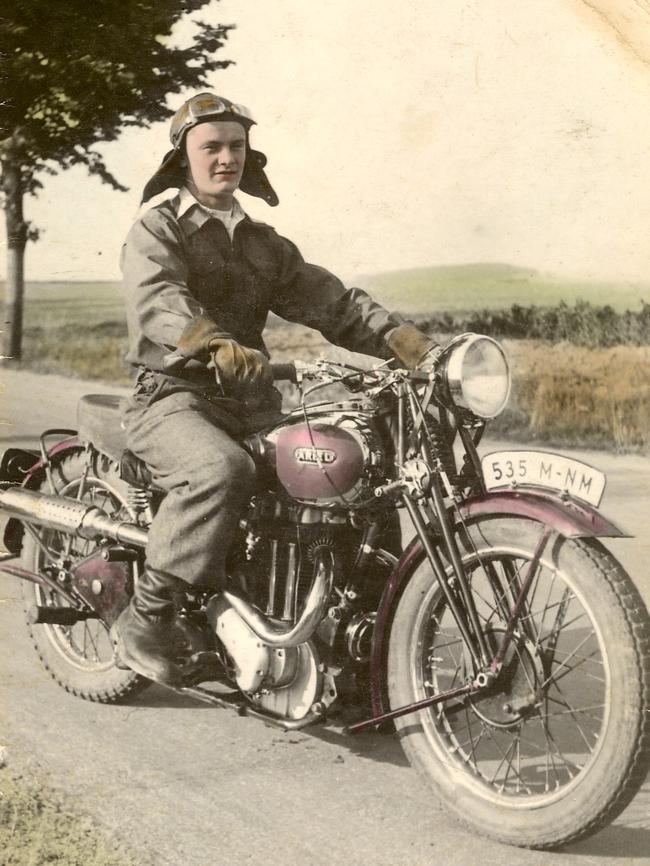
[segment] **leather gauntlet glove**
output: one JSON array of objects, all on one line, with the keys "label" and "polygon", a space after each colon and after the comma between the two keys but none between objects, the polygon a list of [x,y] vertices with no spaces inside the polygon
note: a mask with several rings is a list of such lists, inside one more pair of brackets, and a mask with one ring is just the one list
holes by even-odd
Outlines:
[{"label": "leather gauntlet glove", "polygon": [[227,396],[238,397],[254,393],[272,384],[272,373],[269,361],[261,351],[248,348],[238,343],[232,335],[221,328],[208,316],[198,316],[187,325],[180,337],[177,350],[182,359],[197,359],[214,367],[219,381]]},{"label": "leather gauntlet glove", "polygon": [[261,351],[248,348],[237,342],[234,338],[224,336],[211,341],[209,346],[213,363],[225,392],[227,396],[242,397],[263,389],[271,385],[273,381],[271,366],[267,358]]},{"label": "leather gauntlet glove", "polygon": [[425,334],[411,322],[404,322],[392,331],[388,336],[386,341],[388,346],[399,362],[408,369],[413,370],[428,359],[430,355],[436,357],[441,347],[434,340]]}]

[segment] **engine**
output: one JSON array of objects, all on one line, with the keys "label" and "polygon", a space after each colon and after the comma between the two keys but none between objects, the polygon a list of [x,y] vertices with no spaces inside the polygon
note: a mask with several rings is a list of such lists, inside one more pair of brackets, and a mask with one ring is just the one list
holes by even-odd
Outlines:
[{"label": "engine", "polygon": [[[291,503],[271,492],[257,493],[240,525],[241,536],[232,549],[229,571],[257,608],[275,621],[293,624],[299,619],[314,579],[314,570],[324,553],[331,556],[334,563],[334,584],[327,612],[315,634],[318,651],[327,663],[345,666],[351,661],[365,663],[376,609],[391,568],[390,562],[372,560],[369,567],[359,567],[359,558],[363,553],[364,530],[348,512]],[[392,519],[386,523],[383,539],[390,545],[389,539],[396,529]]]},{"label": "engine", "polygon": [[347,514],[337,514],[312,507],[287,504],[270,492],[258,494],[240,525],[243,535],[242,543],[234,547],[233,554],[237,559],[231,571],[236,574],[243,587],[257,606],[269,616],[287,622],[296,621],[302,602],[312,583],[315,566],[322,551],[326,549],[334,558],[337,573],[342,581],[351,570],[358,551],[362,532],[353,527]]}]

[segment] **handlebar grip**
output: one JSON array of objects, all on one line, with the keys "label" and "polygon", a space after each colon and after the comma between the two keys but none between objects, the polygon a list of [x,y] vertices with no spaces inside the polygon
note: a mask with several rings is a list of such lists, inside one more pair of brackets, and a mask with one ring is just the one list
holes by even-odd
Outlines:
[{"label": "handlebar grip", "polygon": [[274,381],[283,380],[287,380],[296,383],[297,379],[295,364],[292,361],[287,363],[273,363],[271,366]]}]

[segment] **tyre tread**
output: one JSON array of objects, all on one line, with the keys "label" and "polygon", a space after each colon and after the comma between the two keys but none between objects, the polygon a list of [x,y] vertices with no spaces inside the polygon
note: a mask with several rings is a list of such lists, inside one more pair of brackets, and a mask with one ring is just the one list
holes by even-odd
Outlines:
[{"label": "tyre tread", "polygon": [[[78,686],[62,677],[53,667],[48,660],[47,655],[43,650],[38,637],[34,629],[39,627],[27,622],[27,628],[31,642],[43,667],[56,683],[67,692],[81,699],[104,704],[116,704],[125,702],[132,698],[151,685],[151,681],[134,672],[126,672],[122,684],[111,688],[98,688]],[[83,449],[65,452],[57,459],[56,464],[60,471],[64,470],[67,464],[83,456]],[[24,584],[23,589],[23,609],[26,615],[33,601],[25,593],[25,588],[31,584]],[[48,626],[39,626],[43,628]]]},{"label": "tyre tread", "polygon": [[[627,665],[636,669],[635,683],[628,686],[635,689],[628,696],[640,710],[632,728],[626,731],[626,763],[619,765],[616,781],[607,786],[603,785],[601,803],[592,803],[593,811],[576,818],[575,830],[570,829],[568,815],[565,827],[549,826],[545,830],[540,827],[526,829],[520,821],[512,825],[502,813],[503,820],[490,822],[473,820],[471,811],[457,809],[442,788],[440,792],[441,803],[448,806],[455,820],[474,832],[478,830],[491,838],[504,843],[537,850],[554,850],[579,841],[594,834],[612,822],[629,805],[647,778],[650,767],[650,618],[645,604],[636,586],[625,570],[597,538],[570,539],[572,547],[591,569],[594,578],[600,578],[602,588],[610,598],[612,612],[616,612],[619,625],[626,635]],[[412,761],[415,768],[431,784],[436,784],[431,771],[418,761]],[[407,748],[408,738],[402,745]],[[399,703],[404,703],[402,693]]]},{"label": "tyre tread", "polygon": [[[596,540],[582,540],[575,543],[588,556],[610,586],[619,601],[619,606],[627,621],[634,640],[639,676],[641,703],[645,710],[641,715],[636,737],[636,747],[629,764],[628,774],[618,790],[618,795],[587,825],[579,832],[569,835],[561,842],[548,847],[568,844],[593,834],[609,824],[628,806],[644,782],[650,769],[650,619],[645,605],[635,584],[613,557]],[[534,846],[543,849],[543,844]]]},{"label": "tyre tread", "polygon": [[110,689],[86,689],[74,686],[67,682],[55,672],[49,664],[45,655],[41,650],[32,628],[29,624],[28,627],[31,642],[43,667],[56,683],[67,692],[81,699],[104,704],[117,704],[125,702],[138,694],[152,683],[145,678],[134,673],[132,679],[126,681],[124,685]]},{"label": "tyre tread", "polygon": [[[637,744],[629,763],[628,773],[618,790],[618,795],[608,802],[601,812],[579,830],[559,839],[555,836],[551,842],[537,839],[517,842],[520,847],[538,850],[553,850],[579,841],[594,834],[608,825],[630,804],[644,782],[650,769],[650,618],[640,593],[631,579],[614,558],[597,540],[575,540],[576,544],[600,572],[615,594],[633,636],[640,676],[640,693],[645,711],[641,716],[636,736]],[[512,845],[512,835],[497,831],[490,833],[491,838]],[[471,827],[471,823],[458,817],[459,822]]]}]

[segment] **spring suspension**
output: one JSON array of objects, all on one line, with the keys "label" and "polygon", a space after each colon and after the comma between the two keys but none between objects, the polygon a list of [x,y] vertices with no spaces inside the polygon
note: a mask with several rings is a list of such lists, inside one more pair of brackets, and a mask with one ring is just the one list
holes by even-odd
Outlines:
[{"label": "spring suspension", "polygon": [[151,507],[152,497],[151,491],[146,489],[129,485],[126,498],[127,502],[129,508],[136,513],[144,512]]},{"label": "spring suspension", "polygon": [[457,471],[456,462],[453,450],[453,436],[450,435],[449,424],[447,420],[443,423],[439,420],[428,415],[427,418],[427,428],[429,435],[433,453],[438,462],[438,467],[440,471],[445,473],[452,485],[457,483]]}]

